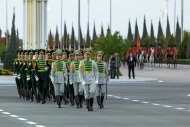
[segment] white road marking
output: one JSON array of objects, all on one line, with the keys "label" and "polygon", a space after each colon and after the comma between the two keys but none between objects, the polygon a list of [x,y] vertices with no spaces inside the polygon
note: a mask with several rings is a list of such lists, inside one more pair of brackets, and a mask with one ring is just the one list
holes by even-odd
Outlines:
[{"label": "white road marking", "polygon": [[15,115],[8,115],[14,118],[17,118],[19,116]]},{"label": "white road marking", "polygon": [[134,102],[138,102],[140,100],[131,100]]},{"label": "white road marking", "polygon": [[186,108],[175,108],[178,110],[184,110]]},{"label": "white road marking", "polygon": [[1,112],[5,110],[0,109],[0,113]]},{"label": "white road marking", "polygon": [[22,118],[17,118],[17,119],[22,121],[26,121],[28,119]]},{"label": "white road marking", "polygon": [[190,94],[186,95],[189,97],[190,97]]},{"label": "white road marking", "polygon": [[162,104],[152,103],[151,102],[152,105],[157,106],[161,105]]},{"label": "white road marking", "polygon": [[8,115],[12,113],[6,112],[2,112],[2,113]]},{"label": "white road marking", "polygon": [[169,108],[173,107],[174,106],[165,105],[161,105],[164,107]]},{"label": "white road marking", "polygon": [[186,110],[189,112],[190,112],[190,110]]},{"label": "white road marking", "polygon": [[106,95],[110,97],[114,95]]},{"label": "white road marking", "polygon": [[129,100],[129,98],[128,98],[124,98],[122,99]]},{"label": "white road marking", "polygon": [[163,82],[165,82],[161,80],[157,81],[161,83]]},{"label": "white road marking", "polygon": [[117,98],[121,98],[122,97],[116,96],[113,97]]},{"label": "white road marking", "polygon": [[151,102],[141,102],[144,104],[149,104]]},{"label": "white road marking", "polygon": [[29,121],[25,123],[27,123],[33,125],[37,124],[37,123]]},{"label": "white road marking", "polygon": [[36,127],[44,127],[46,126],[40,125],[36,125]]}]

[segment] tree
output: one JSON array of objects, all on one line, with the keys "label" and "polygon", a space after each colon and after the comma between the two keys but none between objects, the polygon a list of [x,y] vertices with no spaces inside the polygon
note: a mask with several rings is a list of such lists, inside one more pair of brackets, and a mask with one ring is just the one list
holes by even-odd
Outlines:
[{"label": "tree", "polygon": [[145,41],[145,40],[148,35],[146,24],[146,19],[144,15],[144,21],[143,30],[143,34],[141,40],[141,42],[144,46],[146,42]]},{"label": "tree", "polygon": [[154,31],[152,20],[151,21],[151,28],[150,37],[150,41],[149,45],[153,44],[154,45],[155,44],[155,40]]},{"label": "tree", "polygon": [[2,32],[1,28],[0,31],[0,39],[1,41]]},{"label": "tree", "polygon": [[16,35],[16,43],[18,48],[17,51],[19,48],[19,33],[17,28]]},{"label": "tree", "polygon": [[178,47],[181,41],[181,29],[179,25],[178,18],[177,20],[176,28],[175,39],[175,43],[177,46]]},{"label": "tree", "polygon": [[134,44],[136,45],[137,40],[139,33],[137,21],[137,18],[136,20],[135,29],[135,33]]},{"label": "tree", "polygon": [[52,40],[54,40],[51,30],[50,31],[48,37],[48,47],[49,49],[53,49],[54,47],[54,41]]},{"label": "tree", "polygon": [[172,35],[170,35],[168,36],[167,45],[173,45],[175,40],[174,36]]},{"label": "tree", "polygon": [[[186,51],[186,57],[187,59],[190,59],[190,37],[189,37],[189,39],[188,39],[188,43],[187,43],[187,51]],[[190,34],[190,33],[189,33]],[[190,35],[189,36],[190,36]]]},{"label": "tree", "polygon": [[80,46],[84,46],[84,40],[81,28],[80,26]]},{"label": "tree", "polygon": [[96,42],[97,36],[96,31],[95,24],[94,22],[93,35],[92,40],[92,44],[95,44]]},{"label": "tree", "polygon": [[160,19],[159,22],[158,29],[157,40],[157,44],[164,44],[164,42],[162,42],[164,38],[164,36],[161,24]]},{"label": "tree", "polygon": [[7,50],[6,46],[4,44],[0,43],[0,62],[3,61],[4,61]]},{"label": "tree", "polygon": [[167,42],[171,34],[170,30],[169,17],[167,15],[167,21],[166,34],[166,40]]},{"label": "tree", "polygon": [[60,48],[59,39],[58,27],[56,27],[55,42],[55,47],[56,49]]},{"label": "tree", "polygon": [[63,43],[64,47],[66,47],[67,43],[67,27],[65,22],[64,24],[64,30]]},{"label": "tree", "polygon": [[15,60],[17,54],[16,53],[17,49],[18,51],[18,46],[17,42],[18,43],[16,35],[15,22],[15,13],[13,13],[12,25],[11,32],[10,43],[8,47],[7,53],[4,60],[4,67],[5,69],[9,69],[13,70],[13,66],[14,58]]},{"label": "tree", "polygon": [[112,36],[112,34],[108,34],[104,37],[99,37],[97,40],[97,41],[94,46],[93,49],[94,50],[96,51],[101,50],[103,51],[107,59],[108,58],[111,57],[109,56],[115,53],[119,53],[119,57],[122,58],[123,56],[123,55],[129,47],[130,46],[130,42],[127,40],[123,39],[121,35],[120,36],[119,32],[115,32]]},{"label": "tree", "polygon": [[134,47],[133,38],[131,27],[131,24],[129,19],[128,28],[128,33],[127,38],[130,42],[133,47]]},{"label": "tree", "polygon": [[104,29],[102,24],[101,26],[101,33],[100,37],[104,37]]},{"label": "tree", "polygon": [[90,47],[91,43],[90,32],[89,28],[89,24],[87,25],[87,29],[86,42],[86,47]]},{"label": "tree", "polygon": [[[75,43],[75,32],[73,26],[72,26],[71,39],[71,47],[74,47]],[[78,46],[77,45],[77,47],[78,47]]]},{"label": "tree", "polygon": [[179,58],[181,59],[185,59],[186,57],[187,50],[187,46],[189,39],[189,34],[186,32],[184,32],[184,37],[182,41],[179,46],[178,53]]}]

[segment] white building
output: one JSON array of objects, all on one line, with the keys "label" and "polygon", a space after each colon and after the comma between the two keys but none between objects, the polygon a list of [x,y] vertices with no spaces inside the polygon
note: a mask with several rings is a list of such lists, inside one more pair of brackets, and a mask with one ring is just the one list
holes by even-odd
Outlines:
[{"label": "white building", "polygon": [[46,45],[47,41],[47,1],[49,0],[23,0],[23,21],[24,25],[23,30],[23,45],[24,49],[35,49],[44,48],[45,50],[47,43]]}]

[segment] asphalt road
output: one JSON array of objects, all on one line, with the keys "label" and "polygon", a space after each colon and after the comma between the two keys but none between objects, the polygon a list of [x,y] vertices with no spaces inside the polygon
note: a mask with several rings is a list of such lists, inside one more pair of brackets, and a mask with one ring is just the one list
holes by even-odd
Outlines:
[{"label": "asphalt road", "polygon": [[0,127],[190,127],[190,97],[186,96],[190,93],[190,83],[179,83],[154,82],[150,83],[144,83],[120,84],[122,83],[115,84],[111,84],[109,87],[108,99],[105,103],[105,109],[100,110],[95,102],[94,107],[94,112],[87,112],[86,108],[80,109],[79,110],[69,105],[63,105],[63,108],[59,109],[57,108],[56,104],[52,102],[48,102],[44,105],[33,102],[26,101],[22,99],[18,98],[14,84],[0,84]]}]

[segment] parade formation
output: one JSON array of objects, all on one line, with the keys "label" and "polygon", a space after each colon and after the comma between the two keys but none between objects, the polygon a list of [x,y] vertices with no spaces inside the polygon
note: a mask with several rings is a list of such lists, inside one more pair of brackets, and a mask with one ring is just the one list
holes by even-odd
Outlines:
[{"label": "parade formation", "polygon": [[46,50],[42,49],[30,50],[21,50],[17,51],[17,57],[14,63],[15,67],[14,71],[14,75],[17,87],[19,97],[29,101],[38,103],[45,104],[47,100],[50,101],[56,102],[59,108],[61,108],[62,103],[67,104],[76,105],[76,109],[83,108],[84,103],[88,111],[93,111],[93,102],[96,95],[98,107],[103,110],[104,106],[104,101],[108,79],[108,68],[107,64],[103,60],[103,55],[104,55],[102,51],[97,51],[96,54],[95,60],[91,60],[91,50],[87,48],[83,51],[77,50],[73,52],[70,52],[66,50],[56,49],[58,50]]}]

